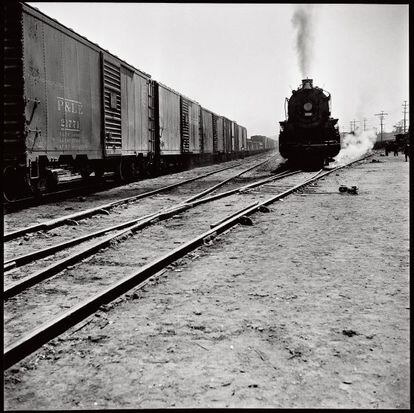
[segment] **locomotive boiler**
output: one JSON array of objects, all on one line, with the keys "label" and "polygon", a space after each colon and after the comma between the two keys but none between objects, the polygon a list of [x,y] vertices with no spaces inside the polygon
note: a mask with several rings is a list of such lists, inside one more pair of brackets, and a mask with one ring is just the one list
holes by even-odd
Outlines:
[{"label": "locomotive boiler", "polygon": [[286,120],[280,122],[279,149],[281,156],[296,164],[323,164],[328,162],[340,152],[340,137],[337,124],[338,120],[331,117],[330,106],[331,94],[320,88],[313,85],[313,79],[304,79],[297,90],[293,90],[290,99],[286,98],[287,108]]}]

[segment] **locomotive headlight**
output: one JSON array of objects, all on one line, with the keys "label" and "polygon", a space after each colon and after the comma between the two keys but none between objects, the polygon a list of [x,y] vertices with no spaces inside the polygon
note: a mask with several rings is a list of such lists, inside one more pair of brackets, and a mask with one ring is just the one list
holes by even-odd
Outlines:
[{"label": "locomotive headlight", "polygon": [[312,108],[312,104],[309,102],[308,102],[304,104],[304,107],[305,111],[309,112],[309,110],[310,112]]}]

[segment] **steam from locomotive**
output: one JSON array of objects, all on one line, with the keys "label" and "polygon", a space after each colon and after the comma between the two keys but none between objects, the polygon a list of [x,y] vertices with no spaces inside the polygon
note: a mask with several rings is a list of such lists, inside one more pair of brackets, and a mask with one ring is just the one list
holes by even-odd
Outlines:
[{"label": "steam from locomotive", "polygon": [[369,130],[359,133],[350,133],[345,135],[341,145],[342,147],[339,153],[335,158],[335,161],[332,165],[333,167],[340,166],[357,159],[362,156],[369,152],[374,146],[376,139],[376,134],[374,130]]},{"label": "steam from locomotive", "polygon": [[299,64],[302,76],[303,77],[309,74],[311,61],[312,61],[313,49],[313,40],[314,38],[313,33],[312,6],[308,5],[300,6],[296,9],[292,18],[292,24],[297,31],[296,38],[296,49],[298,54]]}]

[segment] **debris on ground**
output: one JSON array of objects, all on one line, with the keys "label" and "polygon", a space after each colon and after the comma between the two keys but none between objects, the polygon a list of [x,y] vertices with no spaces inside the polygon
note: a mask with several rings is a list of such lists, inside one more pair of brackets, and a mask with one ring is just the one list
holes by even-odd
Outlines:
[{"label": "debris on ground", "polygon": [[347,193],[355,195],[358,194],[358,187],[355,185],[349,187],[345,185],[340,185],[339,190],[339,192],[343,193]]},{"label": "debris on ground", "polygon": [[349,330],[344,330],[343,329],[342,334],[347,336],[350,337],[355,336],[353,335],[358,335],[360,334],[355,331],[351,329]]}]

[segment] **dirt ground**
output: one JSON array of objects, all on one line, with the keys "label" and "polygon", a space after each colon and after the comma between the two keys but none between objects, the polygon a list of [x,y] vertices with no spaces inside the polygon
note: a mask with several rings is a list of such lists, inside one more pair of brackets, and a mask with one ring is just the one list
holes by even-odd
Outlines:
[{"label": "dirt ground", "polygon": [[[197,407],[364,408],[409,408],[409,259],[408,166],[403,157],[376,157],[377,162],[368,161],[330,175],[317,184],[272,205],[271,212],[253,215],[254,226],[238,226],[180,260],[141,289],[131,292],[53,341],[5,372],[5,410]],[[359,195],[338,192],[339,185],[358,185]]]}]

